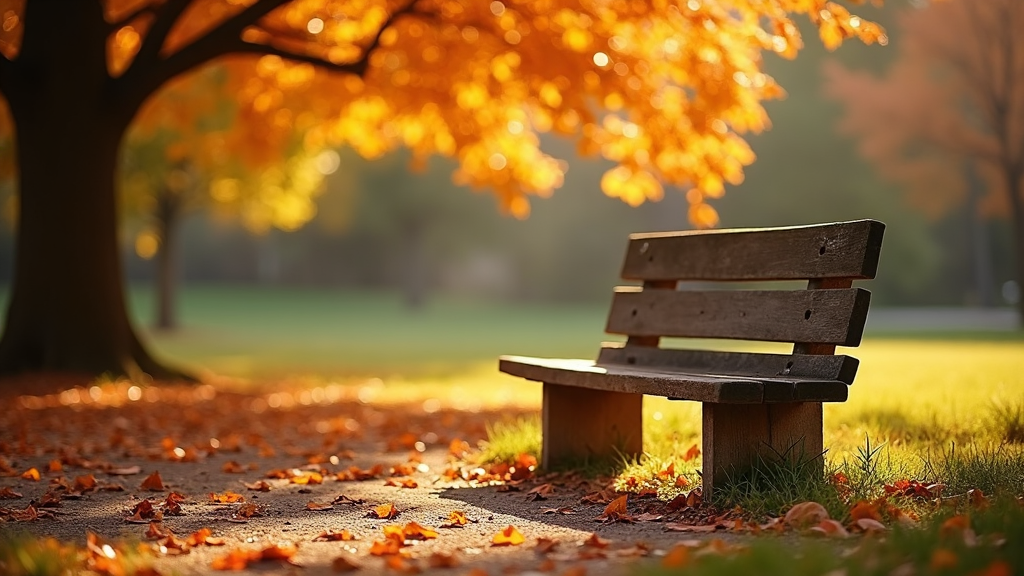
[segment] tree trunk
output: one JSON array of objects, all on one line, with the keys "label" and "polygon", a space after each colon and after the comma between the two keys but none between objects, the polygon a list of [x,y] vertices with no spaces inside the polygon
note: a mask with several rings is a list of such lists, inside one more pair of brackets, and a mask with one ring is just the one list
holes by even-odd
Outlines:
[{"label": "tree trunk", "polygon": [[974,280],[974,291],[973,298],[969,298],[969,303],[983,307],[992,307],[995,303],[995,289],[994,270],[986,219],[981,212],[980,205],[984,190],[984,184],[978,174],[973,162],[967,162],[965,168],[968,191],[968,207],[966,217],[966,222],[971,243],[970,258],[970,265],[973,270]]},{"label": "tree trunk", "polygon": [[[154,361],[136,334],[127,315],[119,250],[115,179],[119,146],[132,113],[110,104],[105,59],[106,27],[99,2],[51,2],[26,3],[26,32],[18,60],[19,72],[16,86],[6,93],[15,127],[19,180],[18,197],[20,214],[16,239],[14,280],[0,346],[0,372],[53,371],[115,376],[172,378],[184,376]],[[69,52],[65,46],[79,47]]]},{"label": "tree trunk", "polygon": [[158,197],[157,218],[158,232],[160,240],[157,254],[156,287],[157,315],[156,328],[163,330],[171,330],[177,327],[176,312],[177,238],[177,231],[180,224],[181,212],[177,194],[165,188]]}]

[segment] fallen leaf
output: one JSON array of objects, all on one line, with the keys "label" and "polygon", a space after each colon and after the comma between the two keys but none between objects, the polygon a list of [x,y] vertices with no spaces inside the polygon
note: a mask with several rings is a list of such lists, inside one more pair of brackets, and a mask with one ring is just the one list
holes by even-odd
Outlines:
[{"label": "fallen leaf", "polygon": [[596,533],[592,533],[583,543],[582,545],[586,547],[601,549],[605,549],[609,547],[610,541],[600,538]]},{"label": "fallen leaf", "polygon": [[87,475],[77,476],[73,483],[72,490],[79,493],[91,490],[95,490],[97,487],[97,482],[95,478],[91,473]]},{"label": "fallen leaf", "polygon": [[549,483],[545,483],[537,486],[527,492],[527,496],[534,501],[547,499],[550,495],[554,493],[554,487]]},{"label": "fallen leaf", "polygon": [[323,531],[312,540],[316,542],[337,541],[350,541],[357,540],[357,537],[347,530],[342,529],[340,532],[328,531]]},{"label": "fallen leaf", "polygon": [[434,539],[439,535],[435,530],[422,526],[415,522],[409,522],[401,529],[405,540],[421,540]]},{"label": "fallen leaf", "polygon": [[850,511],[850,515],[854,521],[867,518],[877,521],[881,521],[882,519],[879,510],[879,503],[871,503],[862,500],[856,503]]},{"label": "fallen leaf", "polygon": [[683,456],[683,461],[688,462],[694,460],[702,454],[700,449],[695,442],[685,453]]},{"label": "fallen leaf", "polygon": [[560,507],[558,508],[545,508],[541,510],[541,514],[556,514],[571,515],[576,513],[571,507]]},{"label": "fallen leaf", "polygon": [[534,549],[538,555],[546,555],[555,549],[558,545],[559,541],[552,539],[542,537],[538,537],[536,545]]},{"label": "fallen leaf", "polygon": [[314,501],[308,501],[305,507],[307,510],[314,511],[322,511],[331,510],[335,507],[330,504],[324,504],[318,503]]},{"label": "fallen leaf", "polygon": [[392,519],[398,516],[400,512],[393,503],[388,503],[377,506],[371,510],[367,516],[378,519]]},{"label": "fallen leaf", "polygon": [[141,467],[137,465],[134,466],[106,469],[106,473],[110,475],[133,475],[141,473]]},{"label": "fallen leaf", "polygon": [[448,523],[438,526],[441,528],[460,528],[468,524],[471,520],[461,511],[453,511],[449,514]]},{"label": "fallen leaf", "polygon": [[212,546],[221,546],[225,544],[224,539],[212,536],[212,529],[204,527],[199,530],[192,533],[185,541],[191,546],[199,546],[203,545]]},{"label": "fallen leaf", "polygon": [[222,494],[210,493],[208,496],[210,502],[216,504],[230,504],[244,502],[246,498],[242,495],[231,491],[227,491]]},{"label": "fallen leaf", "polygon": [[608,504],[601,515],[597,519],[605,522],[628,521],[632,521],[632,517],[628,515],[627,505],[628,503],[628,493],[617,498]]},{"label": "fallen leaf", "polygon": [[48,473],[57,473],[63,471],[63,466],[60,460],[54,459],[49,462],[47,469]]},{"label": "fallen leaf", "polygon": [[845,538],[849,537],[849,533],[843,525],[837,521],[832,519],[824,519],[817,525],[809,529],[809,533],[835,538]]},{"label": "fallen leaf", "polygon": [[634,517],[634,520],[638,522],[654,522],[661,521],[664,516],[660,514],[647,512],[649,513],[643,513],[639,515]]},{"label": "fallen leaf", "polygon": [[150,475],[140,484],[140,489],[152,491],[161,491],[165,490],[163,482],[158,471],[155,471]]},{"label": "fallen leaf", "polygon": [[225,463],[222,467],[222,471],[225,473],[244,473],[246,470],[244,466],[235,461],[232,460]]},{"label": "fallen leaf", "polygon": [[317,472],[305,472],[290,478],[290,483],[302,485],[311,485],[322,484],[323,480],[323,476]]},{"label": "fallen leaf", "polygon": [[414,563],[399,555],[392,555],[385,558],[385,564],[388,569],[403,574],[417,574],[422,570]]},{"label": "fallen leaf", "polygon": [[722,525],[716,523],[703,525],[699,525],[680,523],[665,523],[665,529],[670,531],[683,532],[707,533],[726,528]]},{"label": "fallen leaf", "polygon": [[872,518],[862,518],[853,522],[853,526],[859,530],[868,533],[874,533],[883,532],[887,530],[886,526],[880,522]]},{"label": "fallen leaf", "polygon": [[670,568],[679,568],[685,566],[689,563],[691,555],[690,549],[685,545],[680,544],[673,547],[663,558],[661,563],[663,567]]},{"label": "fallen leaf", "polygon": [[581,498],[581,503],[607,504],[619,497],[617,492],[611,489],[606,489],[601,491],[593,492],[587,494]]},{"label": "fallen leaf", "polygon": [[980,489],[972,489],[967,492],[969,501],[972,507],[979,509],[987,508],[990,504],[988,499]]},{"label": "fallen leaf", "polygon": [[929,565],[930,569],[934,572],[946,571],[956,567],[959,562],[959,557],[952,551],[944,548],[940,548],[933,551]]},{"label": "fallen leaf", "polygon": [[517,546],[522,544],[525,540],[525,538],[521,532],[513,525],[509,525],[509,526],[496,534],[492,538],[491,546]]},{"label": "fallen leaf", "polygon": [[9,487],[0,488],[0,499],[18,499],[23,497],[22,494],[15,491]]},{"label": "fallen leaf", "polygon": [[144,535],[147,539],[159,539],[164,538],[172,533],[171,531],[163,528],[160,523],[154,522],[150,522],[148,527]]},{"label": "fallen leaf", "polygon": [[270,491],[272,487],[269,483],[264,480],[260,480],[251,483],[245,482],[242,483],[247,489],[255,491],[266,492]]},{"label": "fallen leaf", "polygon": [[40,481],[41,477],[39,470],[35,468],[30,468],[21,474],[21,478],[24,479],[34,481]]},{"label": "fallen leaf", "polygon": [[365,501],[361,499],[354,499],[346,495],[342,494],[335,498],[332,502],[332,504],[339,505],[347,504],[350,505],[362,505]]},{"label": "fallen leaf", "polygon": [[262,516],[262,511],[260,507],[254,503],[242,503],[232,515],[231,520],[237,522],[244,522],[253,517]]},{"label": "fallen leaf", "polygon": [[814,502],[805,502],[794,505],[784,516],[784,523],[795,528],[801,529],[816,525],[823,520],[829,519],[829,514],[821,504]]}]

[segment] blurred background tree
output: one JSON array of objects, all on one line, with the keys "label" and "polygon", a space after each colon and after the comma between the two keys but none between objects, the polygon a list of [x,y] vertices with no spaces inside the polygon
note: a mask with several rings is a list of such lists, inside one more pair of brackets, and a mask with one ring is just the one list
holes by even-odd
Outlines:
[{"label": "blurred background tree", "polygon": [[827,68],[827,92],[846,107],[842,128],[859,139],[859,149],[885,177],[901,185],[913,204],[934,219],[961,207],[974,282],[974,301],[991,306],[997,298],[989,219],[1002,218],[1012,223],[1017,282],[1004,284],[1009,294],[1016,285],[1018,307],[1024,324],[1024,299],[1019,298],[1019,287],[1024,285],[1024,37],[1024,5],[1016,0],[951,0],[942,2],[921,2],[917,8],[905,11],[899,19],[897,57],[881,76],[865,71],[851,71],[836,63]]},{"label": "blurred background tree", "polygon": [[238,100],[236,89],[248,71],[237,61],[210,66],[175,79],[146,104],[126,138],[121,165],[122,207],[133,224],[135,253],[145,259],[155,258],[156,327],[167,330],[176,326],[175,297],[178,272],[180,226],[187,215],[203,209],[238,218],[248,231],[263,236],[272,228],[295,231],[316,215],[315,197],[322,191],[323,177],[338,170],[339,154],[331,150],[311,150],[302,144],[304,132],[294,130],[294,124],[282,123],[274,136],[284,141],[273,148],[274,154],[253,154],[253,139],[266,138],[265,118],[240,118],[247,106]]}]

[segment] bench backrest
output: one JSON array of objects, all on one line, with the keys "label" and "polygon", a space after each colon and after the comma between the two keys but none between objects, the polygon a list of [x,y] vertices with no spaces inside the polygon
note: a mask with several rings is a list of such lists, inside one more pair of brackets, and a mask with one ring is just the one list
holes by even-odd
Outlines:
[{"label": "bench backrest", "polygon": [[[696,363],[711,369],[715,366],[766,377],[766,372],[812,377],[832,377],[852,381],[857,362],[843,357],[812,359],[763,354],[717,353],[658,349],[660,337],[720,338],[794,343],[794,355],[832,355],[836,346],[859,346],[867,314],[870,292],[852,286],[852,281],[875,277],[885,224],[868,220],[797,227],[631,234],[622,271],[623,279],[643,282],[643,287],[617,287],[605,331],[628,336],[626,347],[604,347],[598,361],[605,363],[674,366],[683,367]],[[678,281],[734,282],[808,280],[805,290],[676,290]]]}]

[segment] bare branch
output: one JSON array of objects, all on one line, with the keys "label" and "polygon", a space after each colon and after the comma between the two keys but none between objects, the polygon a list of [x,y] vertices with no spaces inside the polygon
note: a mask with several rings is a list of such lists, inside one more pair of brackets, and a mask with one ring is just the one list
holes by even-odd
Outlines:
[{"label": "bare branch", "polygon": [[127,15],[116,21],[108,23],[108,31],[111,32],[115,31],[124,26],[129,24],[137,18],[145,14],[155,14],[157,11],[152,2],[150,2],[139,7]]},{"label": "bare branch", "polygon": [[368,59],[365,54],[359,60],[349,63],[338,64],[313,55],[302,54],[278,48],[271,45],[247,42],[239,40],[230,53],[245,54],[274,55],[292,61],[312,64],[318,67],[329,71],[362,75],[365,71]]},{"label": "bare branch", "polygon": [[139,50],[132,62],[129,72],[133,69],[152,66],[159,58],[161,50],[170,32],[180,17],[188,7],[192,0],[168,0],[154,12],[155,20],[147,33]]}]

